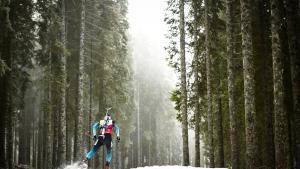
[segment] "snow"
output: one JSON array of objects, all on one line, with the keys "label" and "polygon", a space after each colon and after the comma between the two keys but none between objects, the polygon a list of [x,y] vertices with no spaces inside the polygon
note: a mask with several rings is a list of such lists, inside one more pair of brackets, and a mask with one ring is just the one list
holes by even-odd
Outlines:
[{"label": "snow", "polygon": [[[200,168],[188,166],[189,167],[179,166],[149,166],[145,167],[139,167],[135,169],[209,169],[207,168]],[[81,162],[77,162],[75,163],[74,163],[70,165],[59,168],[61,169],[88,169],[88,167],[86,163]],[[213,168],[216,169],[222,169],[220,168]],[[225,169],[224,167],[223,169]]]},{"label": "snow", "polygon": [[[152,166],[148,167],[139,167],[135,169],[204,169],[204,168],[191,167],[191,166],[186,167],[182,166]],[[217,169],[219,168],[215,168],[213,169]],[[207,169],[209,168],[205,168],[206,169]],[[221,169],[220,167],[219,169]]]},{"label": "snow", "polygon": [[73,163],[73,164],[62,167],[59,169],[88,169],[88,167],[86,163],[80,162],[77,162]]}]

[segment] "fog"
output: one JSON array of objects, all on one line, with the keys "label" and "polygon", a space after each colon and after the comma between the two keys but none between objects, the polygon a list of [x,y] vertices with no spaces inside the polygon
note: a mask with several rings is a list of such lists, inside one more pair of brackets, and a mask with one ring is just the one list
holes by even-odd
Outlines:
[{"label": "fog", "polygon": [[171,91],[175,88],[176,81],[175,72],[166,63],[167,54],[164,48],[166,46],[167,40],[165,36],[167,29],[166,25],[163,20],[166,6],[166,1],[160,0],[129,0],[129,10],[128,17],[130,28],[129,27],[130,46],[132,54],[135,77],[137,112],[137,119],[136,124],[138,129],[136,135],[137,138],[133,138],[133,144],[136,141],[138,152],[137,166],[143,166],[157,164],[181,164],[181,139],[180,126],[176,119],[176,112],[173,108],[173,104],[169,99]]},{"label": "fog", "polygon": [[[167,34],[167,26],[164,21],[165,11],[167,4],[166,0],[129,0],[129,5],[128,18],[130,27],[129,30],[130,44],[134,65],[136,81],[136,85],[137,85],[146,79],[150,80],[151,85],[156,89],[153,90],[159,90],[165,98],[165,103],[169,106],[166,110],[167,117],[173,117],[169,120],[177,126],[172,131],[172,137],[176,138],[180,140],[177,145],[181,149],[181,134],[180,123],[175,119],[177,111],[173,110],[173,104],[169,99],[171,91],[175,89],[175,86],[178,81],[174,69],[168,66],[168,62],[166,61],[167,53],[164,48],[168,45],[168,40],[165,35]],[[189,135],[190,145],[191,161],[193,164],[194,152],[194,132],[190,129]],[[139,103],[149,107],[148,101],[144,102],[141,99]],[[143,120],[143,116],[148,116],[146,112],[141,112],[141,117]],[[159,98],[148,98],[146,100],[156,100]],[[179,151],[179,159],[181,160],[181,151]],[[161,136],[163,140],[165,136],[163,133]],[[149,95],[145,94],[145,97],[152,97]],[[144,127],[140,126],[142,132]],[[177,163],[182,162],[177,160]],[[168,163],[172,165],[172,162]]]},{"label": "fog", "polygon": [[148,71],[155,71],[159,72],[160,78],[165,78],[174,88],[175,82],[175,74],[173,70],[167,65],[166,59],[167,55],[164,48],[167,44],[167,40],[165,36],[167,29],[166,25],[163,20],[165,12],[166,4],[167,4],[165,0],[129,0],[129,7],[128,18],[130,27],[129,32],[131,40],[131,46],[132,50],[133,58],[136,64],[147,64],[152,69]]}]

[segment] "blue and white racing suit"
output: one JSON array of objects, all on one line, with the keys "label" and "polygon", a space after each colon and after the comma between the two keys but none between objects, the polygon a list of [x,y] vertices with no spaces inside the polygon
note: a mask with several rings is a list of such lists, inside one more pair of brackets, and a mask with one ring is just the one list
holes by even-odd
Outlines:
[{"label": "blue and white racing suit", "polygon": [[[92,128],[93,134],[94,137],[98,138],[95,143],[93,147],[87,155],[86,158],[88,159],[92,158],[99,148],[103,145],[107,146],[106,147],[106,164],[109,165],[112,159],[112,131],[114,131],[118,138],[120,135],[120,130],[117,124],[115,124],[115,122],[111,120],[107,122],[106,122],[103,120],[101,120],[101,121],[94,124]],[[99,135],[98,137],[96,136]]]}]

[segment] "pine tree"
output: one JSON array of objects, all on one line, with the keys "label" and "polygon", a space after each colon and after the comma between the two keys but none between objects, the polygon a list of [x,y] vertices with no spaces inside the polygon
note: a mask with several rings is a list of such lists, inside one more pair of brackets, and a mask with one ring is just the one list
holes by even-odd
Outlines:
[{"label": "pine tree", "polygon": [[83,130],[83,84],[84,64],[84,46],[85,18],[85,0],[81,0],[80,6],[81,14],[80,35],[80,51],[79,55],[78,62],[77,87],[77,92],[76,90],[77,96],[76,111],[75,128],[74,152],[74,159],[79,161],[81,157],[82,159],[82,154],[84,153],[83,148],[83,134],[82,136]]},{"label": "pine tree", "polygon": [[237,64],[236,66],[235,58],[239,57],[238,51],[238,47],[237,43],[239,39],[237,37],[240,31],[238,26],[233,23],[239,22],[238,16],[239,18],[239,10],[238,6],[239,2],[238,0],[227,0],[226,4],[227,26],[227,56],[228,54],[227,60],[228,82],[228,95],[229,103],[230,125],[230,130],[231,152],[231,164],[233,169],[237,169],[240,168],[240,144],[239,139],[240,135],[238,131],[238,126],[237,105],[236,107],[237,101],[237,93],[236,89],[237,83],[237,74],[236,70]]},{"label": "pine tree", "polygon": [[180,34],[180,67],[181,77],[181,108],[180,108],[182,115],[182,127],[183,147],[183,165],[188,167],[189,163],[189,154],[188,135],[188,130],[187,111],[187,96],[186,77],[186,70],[185,51],[185,18],[184,7],[185,3],[184,0],[180,0],[179,6],[180,12],[180,22],[179,26]]},{"label": "pine tree", "polygon": [[275,125],[274,123],[275,131],[275,135],[274,139],[275,143],[276,168],[281,169],[290,168],[289,162],[290,158],[289,150],[290,150],[289,144],[288,127],[288,115],[284,105],[284,85],[283,81],[284,79],[283,75],[284,63],[283,47],[281,45],[281,33],[279,25],[283,22],[283,7],[281,1],[275,0],[271,2],[271,13],[272,21],[271,19],[272,41],[272,45],[273,67],[273,72],[274,94],[274,105]]},{"label": "pine tree", "polygon": [[[195,22],[194,30],[195,31],[194,36],[194,41],[195,45],[194,50],[194,74],[195,82],[194,80],[195,89],[194,87],[195,93],[195,103],[194,107],[195,115],[195,165],[196,167],[200,167],[200,115],[199,96],[200,95],[199,88],[199,67],[199,61],[196,42],[197,40],[197,25]],[[194,21],[196,22],[198,21]]]},{"label": "pine tree", "polygon": [[206,43],[205,41],[206,47],[206,73],[207,101],[207,111],[208,137],[208,141],[209,161],[209,167],[213,168],[215,167],[214,160],[215,160],[214,155],[214,148],[213,129],[213,113],[212,102],[213,98],[212,91],[212,60],[214,56],[213,55],[213,50],[212,46],[215,44],[214,37],[214,31],[213,24],[215,20],[215,11],[213,7],[215,1],[211,0],[205,0],[205,19],[206,39]]},{"label": "pine tree", "polygon": [[258,162],[257,157],[257,152],[256,129],[255,122],[256,124],[255,111],[255,94],[254,71],[253,51],[252,38],[252,24],[251,26],[252,18],[252,1],[248,0],[241,0],[241,20],[242,42],[242,47],[244,75],[244,84],[245,106],[245,110],[246,142],[246,169],[256,168],[257,162]]},{"label": "pine tree", "polygon": [[218,146],[217,144],[218,152],[218,157],[219,163],[218,161],[217,167],[221,167],[221,168],[225,167],[224,151],[224,144],[223,127],[223,117],[222,96],[221,89],[222,85],[220,81],[222,80],[219,80],[218,85],[219,89],[218,94],[219,95],[217,99],[218,104],[217,117],[216,122],[217,120],[217,134]]},{"label": "pine tree", "polygon": [[199,30],[200,15],[200,11],[199,7],[202,3],[202,1],[194,0],[192,1],[193,19],[193,33],[192,31],[193,37],[193,46],[194,54],[193,63],[194,79],[195,77],[194,84],[194,95],[195,93],[194,100],[194,108],[195,128],[195,167],[200,167],[200,117],[200,94],[201,96],[200,89],[200,85],[199,75],[200,71],[199,69],[200,65],[199,52],[201,50],[197,49],[199,48],[200,39]]},{"label": "pine tree", "polygon": [[59,112],[58,119],[59,128],[58,133],[58,144],[59,146],[57,160],[58,158],[58,164],[59,166],[64,163],[65,163],[66,159],[66,101],[65,103],[66,94],[65,96],[66,90],[65,86],[66,84],[66,65],[65,46],[66,42],[65,29],[65,0],[62,0],[59,4],[60,11],[61,11],[60,15],[61,15],[59,39],[61,40],[61,52],[57,61],[57,68],[58,87],[57,91],[59,91],[59,109],[58,114]]},{"label": "pine tree", "polygon": [[300,34],[298,30],[300,26],[299,4],[297,0],[285,0],[286,7],[287,25],[287,29],[289,48],[290,59],[291,69],[292,86],[293,92],[293,106],[294,108],[293,113],[294,123],[295,123],[293,127],[292,132],[295,132],[295,144],[293,148],[295,153],[295,159],[296,169],[300,168],[300,133],[298,129],[300,126],[300,73],[299,69],[300,61],[299,57],[300,53],[299,48],[300,43],[299,38],[300,38]]},{"label": "pine tree", "polygon": [[[1,87],[0,92],[1,96],[0,97],[1,117],[2,123],[1,121],[0,140],[1,146],[0,151],[1,157],[0,164],[1,168],[9,168],[9,169],[13,168],[12,160],[12,142],[11,138],[12,130],[12,123],[13,113],[11,108],[12,104],[11,99],[11,70],[10,70],[12,62],[11,49],[13,34],[13,29],[11,25],[10,16],[9,14],[10,10],[9,6],[11,1],[2,1],[0,5],[0,12],[1,10],[0,17],[1,22],[0,25],[0,29],[2,30],[0,34],[0,59],[1,63],[0,86]],[[5,132],[6,128],[8,132],[6,136]],[[6,161],[5,154],[7,158]]]}]

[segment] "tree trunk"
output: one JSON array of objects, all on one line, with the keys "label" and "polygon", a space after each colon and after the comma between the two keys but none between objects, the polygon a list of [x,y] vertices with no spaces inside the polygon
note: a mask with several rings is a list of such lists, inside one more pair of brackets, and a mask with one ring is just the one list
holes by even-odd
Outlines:
[{"label": "tree trunk", "polygon": [[49,55],[49,63],[47,72],[46,76],[47,80],[46,81],[48,85],[46,91],[45,105],[44,112],[45,116],[44,120],[45,128],[45,133],[44,137],[45,145],[45,150],[44,159],[46,160],[44,164],[44,168],[49,169],[53,168],[52,167],[52,148],[51,150],[52,144],[52,139],[51,135],[52,131],[52,124],[51,121],[52,117],[51,94],[51,87],[52,89],[51,82],[51,61],[52,55],[50,50]]},{"label": "tree trunk", "polygon": [[75,120],[77,117],[77,108],[78,99],[77,95],[78,85],[78,60],[80,52],[80,43],[81,19],[80,4],[81,1],[65,0],[65,6],[66,14],[65,12],[66,19],[65,17],[66,27],[66,43],[67,49],[70,54],[67,58],[66,71],[67,76],[66,97],[66,117],[67,121],[66,126],[66,159],[67,163],[72,163],[70,162],[75,160],[73,158],[74,156],[74,144],[76,139],[75,132]]},{"label": "tree trunk", "polygon": [[260,28],[262,40],[261,45],[261,54],[258,59],[261,59],[262,55],[264,58],[262,64],[263,73],[261,83],[260,83],[263,87],[263,95],[260,96],[263,97],[263,109],[265,133],[263,137],[264,142],[263,146],[265,146],[264,166],[267,166],[267,168],[275,168],[275,156],[274,135],[273,124],[274,120],[273,111],[273,86],[273,78],[272,65],[271,32],[270,14],[271,9],[270,4],[270,0],[266,1],[261,1],[259,5],[260,5]]},{"label": "tree trunk", "polygon": [[[194,21],[193,20],[194,24],[193,23],[194,29],[193,35],[194,41],[194,79],[195,77],[194,83],[195,89],[194,87],[195,101],[194,106],[194,110],[195,116],[194,114],[195,120],[195,167],[200,167],[200,108],[199,101],[200,93],[199,88],[200,84],[199,79],[199,63],[198,40],[199,42],[198,36],[197,38],[199,31],[198,33],[199,11],[198,13],[199,4],[203,3],[200,1],[194,0],[193,2],[192,0],[192,6],[194,13],[194,17],[193,15]],[[173,161],[172,160],[170,155],[169,159],[169,162]],[[172,149],[171,151],[171,145],[169,145],[170,149],[170,154],[171,154]]]},{"label": "tree trunk", "polygon": [[286,9],[287,19],[287,30],[289,47],[290,57],[291,69],[291,73],[293,94],[293,98],[294,110],[293,109],[294,118],[293,116],[294,121],[294,125],[292,130],[295,137],[294,145],[293,146],[295,147],[292,148],[295,153],[295,157],[293,167],[300,169],[300,129],[299,131],[300,125],[300,67],[299,69],[300,61],[300,53],[299,49],[300,43],[300,34],[298,30],[300,27],[299,5],[297,0],[285,0],[287,5]]},{"label": "tree trunk", "polygon": [[[7,150],[6,155],[8,165],[8,169],[12,169],[14,168],[13,153],[13,140],[14,138],[13,133],[14,125],[13,127],[14,112],[12,109],[12,80],[11,71],[10,71],[6,73],[7,79],[7,92],[6,90],[7,93],[6,98],[7,96],[6,104],[6,108],[5,110],[7,119],[6,128],[7,132],[6,141]],[[6,40],[7,44],[7,56],[9,57],[6,64],[11,68],[12,66],[11,48],[11,38],[10,38]]]},{"label": "tree trunk", "polygon": [[226,12],[227,18],[227,53],[228,57],[227,60],[228,82],[229,111],[230,121],[230,130],[231,152],[231,161],[232,169],[240,169],[240,138],[239,140],[240,135],[238,132],[238,128],[237,105],[236,107],[237,101],[237,73],[235,69],[237,67],[235,59],[239,57],[237,46],[238,39],[237,36],[240,32],[240,27],[234,24],[238,22],[239,11],[238,7],[239,1],[237,0],[227,0]]},{"label": "tree trunk", "polygon": [[251,8],[252,10],[252,5],[251,0],[241,0],[241,15],[242,37],[242,44],[243,64],[244,72],[243,70],[244,76],[244,85],[245,107],[245,115],[246,137],[246,169],[252,169],[257,167],[258,157],[257,154],[256,120],[255,115],[256,115],[255,106],[255,89],[254,72],[254,68],[252,36],[252,13]]},{"label": "tree trunk", "polygon": [[216,79],[217,86],[216,97],[217,106],[216,119],[217,141],[218,145],[217,146],[218,160],[217,167],[223,168],[225,167],[224,156],[224,145],[223,126],[223,119],[222,100],[222,59],[219,55],[219,57],[215,59],[217,59],[216,67],[217,71],[216,70],[217,75],[214,75],[219,79]]},{"label": "tree trunk", "polygon": [[198,53],[195,51],[194,59],[195,63],[194,77],[195,79],[194,83],[195,85],[195,106],[194,104],[195,112],[195,167],[200,167],[200,117],[199,100],[199,94],[200,96],[199,89],[199,81],[198,72],[199,74],[198,67]]},{"label": "tree trunk", "polygon": [[66,41],[65,34],[65,0],[62,0],[60,3],[61,16],[61,20],[60,39],[62,44],[63,52],[59,56],[57,66],[58,72],[57,76],[58,80],[58,87],[57,91],[60,92],[56,94],[60,95],[58,97],[59,103],[58,101],[59,107],[58,112],[59,117],[58,119],[59,123],[58,138],[58,146],[59,144],[57,159],[58,166],[62,165],[66,160],[66,101],[66,96],[65,92],[66,90],[65,86],[66,82],[66,60],[64,52]]},{"label": "tree trunk", "polygon": [[198,72],[199,74],[198,67],[198,52],[197,54],[195,50],[195,60],[194,58],[195,64],[194,76],[195,80],[194,82],[195,86],[195,106],[194,104],[195,112],[195,167],[200,167],[200,116],[199,99],[199,94],[200,96],[199,89],[199,81]]},{"label": "tree trunk", "polygon": [[180,110],[182,114],[182,127],[183,147],[183,165],[188,167],[189,163],[189,151],[188,134],[188,130],[187,111],[187,98],[186,79],[186,70],[185,51],[185,15],[184,8],[185,4],[184,0],[180,0],[179,6],[180,10],[180,22],[179,26],[180,34],[180,65],[181,71],[180,69],[181,75],[181,105]]},{"label": "tree trunk", "polygon": [[[224,160],[224,148],[223,131],[223,117],[222,104],[221,91],[219,91],[218,105],[217,120],[217,130],[218,148],[218,158],[219,162],[217,167],[223,168],[225,167]],[[221,85],[219,85],[219,90],[221,90]]]},{"label": "tree trunk", "polygon": [[[7,120],[6,127],[7,132],[6,139],[6,151],[7,165],[8,169],[12,169],[14,168],[13,161],[13,124],[14,112],[12,109],[12,94],[11,96],[12,90],[12,80],[11,71],[8,71],[4,76],[8,77],[6,79],[5,78],[7,87],[6,90],[7,90],[6,93],[5,97],[7,97],[6,103],[6,108],[4,109],[6,114],[6,122]],[[5,55],[7,56],[6,62],[7,66],[11,68],[12,66],[11,48],[11,44],[12,38],[11,40],[12,35],[10,34],[13,32],[8,32],[8,35],[6,40],[4,41],[7,43]]]},{"label": "tree trunk", "polygon": [[[44,168],[44,160],[46,160],[42,157],[44,157],[45,147],[43,144],[44,142],[43,134],[44,130],[43,120],[45,119],[45,113],[43,112],[41,112],[41,115],[39,117],[39,122],[38,126],[39,126],[37,130],[38,130],[38,145],[37,162],[37,168]],[[18,142],[17,140],[17,144],[18,146]],[[17,126],[18,128],[18,123]]]},{"label": "tree trunk", "polygon": [[212,76],[211,78],[212,71],[212,67],[211,65],[213,52],[212,51],[212,44],[214,43],[213,36],[216,36],[213,34],[213,30],[212,26],[215,18],[215,14],[212,5],[215,5],[212,0],[205,0],[205,13],[206,33],[206,73],[207,87],[207,110],[208,136],[208,150],[209,156],[208,154],[209,160],[209,167],[213,168],[215,167],[214,160],[214,148],[213,129],[213,125],[212,98]]},{"label": "tree trunk", "polygon": [[56,79],[55,79],[57,75],[57,62],[58,56],[57,56],[54,51],[51,55],[51,70],[50,74],[51,92],[51,101],[50,103],[52,108],[51,110],[52,116],[51,120],[53,125],[51,126],[52,128],[52,132],[53,136],[52,141],[52,169],[54,169],[58,167],[57,161],[58,149],[58,131],[59,123],[58,125],[59,107],[59,92],[57,91],[58,89],[59,84],[58,84]]},{"label": "tree trunk", "polygon": [[141,166],[142,161],[141,146],[140,130],[141,129],[140,122],[140,84],[138,81],[137,88],[137,150],[138,162],[138,166]]},{"label": "tree trunk", "polygon": [[279,0],[271,1],[271,13],[272,21],[271,19],[272,41],[272,45],[273,67],[273,72],[274,94],[274,100],[275,128],[275,145],[276,167],[278,169],[285,169],[290,168],[289,164],[290,156],[289,152],[290,148],[289,149],[288,120],[288,116],[284,106],[284,92],[283,78],[284,60],[282,48],[281,44],[280,29],[278,25],[282,24],[283,20],[282,5]]},{"label": "tree trunk", "polygon": [[[0,131],[0,155],[1,153],[0,166],[2,168],[7,168],[11,169],[13,167],[12,146],[13,148],[12,135],[12,121],[13,113],[11,107],[11,84],[10,85],[11,79],[11,70],[6,70],[3,75],[0,74],[0,104],[1,112],[0,118],[1,122]],[[11,49],[12,35],[13,31],[9,17],[9,13],[10,7],[9,9],[10,1],[5,0],[0,3],[0,21],[1,19],[0,27],[1,31],[0,36],[0,60],[9,68],[11,68],[12,59],[11,56]],[[7,135],[5,134],[5,130],[7,130]],[[2,67],[4,65],[1,65],[1,69]]]},{"label": "tree trunk", "polygon": [[84,42],[85,22],[85,0],[81,0],[81,8],[80,6],[81,12],[81,16],[80,45],[80,52],[78,62],[78,79],[77,84],[78,82],[77,91],[76,90],[77,94],[76,112],[75,127],[75,131],[74,152],[74,160],[80,160],[80,158],[82,158],[84,152],[83,149],[83,99],[83,84],[84,64]]},{"label": "tree trunk", "polygon": [[[90,60],[90,66],[89,83],[89,112],[88,127],[87,129],[89,133],[89,135],[92,135],[91,128],[92,130],[92,115],[93,99],[93,72],[92,74],[93,70],[93,38],[91,38],[90,51],[91,49]],[[88,147],[89,149],[92,148],[92,143],[90,139],[88,139]],[[88,163],[88,166],[92,167],[92,164],[91,159]]]}]

